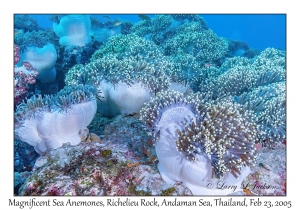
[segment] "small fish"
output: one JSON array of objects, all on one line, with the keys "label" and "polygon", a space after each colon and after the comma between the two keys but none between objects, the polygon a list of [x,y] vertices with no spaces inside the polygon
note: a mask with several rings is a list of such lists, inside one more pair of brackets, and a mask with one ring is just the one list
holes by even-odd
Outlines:
[{"label": "small fish", "polygon": [[102,17],[109,19],[110,21],[110,17],[105,15],[105,16]]},{"label": "small fish", "polygon": [[121,22],[115,22],[114,25],[117,26],[121,25],[123,23]]},{"label": "small fish", "polygon": [[24,31],[23,29],[19,30],[20,29],[14,29],[14,35],[20,34],[25,32]]},{"label": "small fish", "polygon": [[148,16],[143,14],[138,14],[139,18],[140,18],[147,21],[148,21],[152,19]]}]

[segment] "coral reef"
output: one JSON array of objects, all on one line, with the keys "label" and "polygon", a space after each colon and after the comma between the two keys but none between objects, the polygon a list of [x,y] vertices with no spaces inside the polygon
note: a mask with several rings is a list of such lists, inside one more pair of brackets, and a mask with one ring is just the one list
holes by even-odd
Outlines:
[{"label": "coral reef", "polygon": [[81,140],[80,131],[86,128],[92,120],[96,112],[96,101],[95,97],[96,91],[94,88],[86,86],[68,86],[61,90],[54,96],[46,96],[42,98],[41,95],[35,96],[32,97],[18,105],[15,115],[15,137],[31,145],[39,154],[43,154],[51,149],[61,147],[63,143],[69,142],[72,144],[78,144]]},{"label": "coral reef", "polygon": [[[35,68],[33,68],[31,64],[27,62],[22,62],[21,66],[19,67],[15,66],[14,69],[14,107],[15,109],[17,105],[21,103],[21,102],[25,97],[28,92],[29,86],[30,85],[35,83],[38,72]],[[14,65],[16,65],[20,60],[20,56],[19,51],[20,49],[18,45],[14,45]]]},{"label": "coral reef", "polygon": [[145,20],[140,21],[132,27],[131,31],[139,36],[148,38],[156,44],[158,45],[162,44],[165,40],[169,30],[172,23],[172,19],[170,15],[156,15],[154,18],[149,21]]},{"label": "coral reef", "polygon": [[258,87],[249,92],[246,92],[235,98],[236,102],[242,105],[249,110],[253,110],[256,116],[255,121],[259,125],[260,135],[260,141],[269,144],[279,141],[283,142],[286,138],[286,90],[285,81],[281,81],[283,82],[272,83],[268,85]]},{"label": "coral reef", "polygon": [[[27,16],[15,15],[14,54],[15,127],[14,152],[14,193],[20,195],[94,195],[98,196],[199,195],[286,195],[286,58],[285,51],[269,48],[262,51],[252,49],[244,42],[222,38],[210,29],[202,17],[192,14],[178,14],[156,15],[152,18],[145,15],[138,15],[141,20],[134,24],[128,21],[103,15],[104,21],[89,15],[57,15],[51,17],[53,29],[44,30]],[[222,187],[220,182],[232,187]],[[25,21],[23,28],[19,21]]]},{"label": "coral reef", "polygon": [[94,52],[99,48],[101,44],[100,43],[93,40],[90,43],[82,47],[73,45],[63,46],[61,48],[59,52],[58,59],[56,63],[56,69],[63,72],[64,76],[70,68],[77,64],[85,64],[90,62],[90,59]]},{"label": "coral reef", "polygon": [[194,14],[173,14],[171,15],[174,20],[179,22],[183,22],[187,21],[192,22],[200,22],[202,26],[202,28],[207,29],[208,29],[207,23],[206,22],[203,18],[198,15]]}]

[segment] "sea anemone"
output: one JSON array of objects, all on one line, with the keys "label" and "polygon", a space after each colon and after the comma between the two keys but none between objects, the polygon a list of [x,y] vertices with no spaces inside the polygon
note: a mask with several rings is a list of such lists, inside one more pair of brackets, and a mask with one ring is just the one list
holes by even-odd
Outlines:
[{"label": "sea anemone", "polygon": [[134,35],[120,35],[110,38],[104,47],[97,51],[93,56],[91,62],[85,65],[78,65],[72,68],[67,74],[65,80],[67,84],[80,84],[88,78],[90,84],[102,90],[103,100],[98,105],[98,111],[102,113],[107,117],[113,117],[119,114],[130,114],[134,112],[138,113],[145,102],[149,101],[151,96],[154,95],[160,91],[168,89],[170,85],[170,80],[165,72],[171,65],[168,59],[164,57],[157,46],[153,43],[133,34]]},{"label": "sea anemone", "polygon": [[235,102],[241,104],[245,109],[254,111],[255,117],[255,121],[259,127],[260,133],[260,139],[262,143],[283,142],[286,138],[286,90],[285,81],[274,83],[267,85],[258,87],[249,92],[244,93],[238,97],[235,97]]},{"label": "sea anemone", "polygon": [[52,82],[55,80],[56,76],[56,71],[55,66],[57,59],[57,53],[55,48],[53,44],[49,43],[48,43],[41,47],[27,47],[27,48],[20,56],[20,60],[19,64],[21,64],[24,62],[29,62],[38,72],[37,79],[44,83]]},{"label": "sea anemone", "polygon": [[216,189],[207,189],[207,184],[211,183],[226,182],[226,184],[239,186],[250,171],[249,166],[255,163],[256,156],[254,148],[254,143],[257,139],[257,127],[253,120],[253,116],[252,112],[244,110],[240,105],[232,103],[229,97],[215,101],[211,100],[211,94],[194,94],[184,97],[181,93],[173,91],[166,91],[160,93],[149,101],[141,111],[141,119],[157,140],[155,144],[156,152],[159,162],[158,168],[163,179],[170,184],[181,182],[191,190],[194,195],[228,194],[231,191]]},{"label": "sea anemone", "polygon": [[268,48],[259,55],[253,59],[249,59],[241,57],[236,58],[232,58],[227,61],[221,66],[220,71],[224,72],[218,76],[207,81],[205,85],[199,87],[198,91],[213,91],[216,95],[220,95],[229,94],[233,96],[238,96],[244,93],[244,92],[248,92],[260,86],[268,85],[274,83],[284,81],[286,80],[285,59],[285,53],[282,51],[270,48]]},{"label": "sea anemone", "polygon": [[59,23],[55,22],[53,24],[53,30],[58,37],[60,37],[59,41],[60,45],[64,46],[69,45],[84,46],[90,43],[91,39],[90,34],[89,35],[91,28],[91,23],[90,16],[88,15],[65,15],[67,16],[63,16],[60,20]]},{"label": "sea anemone", "polygon": [[204,84],[197,87],[193,86],[195,90],[206,92],[207,91],[212,91],[214,100],[224,95],[230,95],[233,97],[234,101],[242,105],[247,110],[253,111],[255,115],[255,121],[259,128],[260,137],[259,138],[261,143],[284,141],[286,137],[286,84],[286,71],[285,52],[271,48],[267,48],[256,57],[252,59],[243,58],[241,57],[228,59],[219,69],[221,74],[218,76],[205,81]]},{"label": "sea anemone", "polygon": [[228,50],[228,44],[226,40],[217,36],[211,29],[203,28],[202,22],[191,22],[189,23],[185,23],[179,26],[176,31],[176,35],[166,40],[163,46],[166,52],[170,55],[185,53],[190,54],[196,58],[196,60],[203,63],[209,61],[215,61],[225,56]]},{"label": "sea anemone", "polygon": [[15,113],[15,134],[16,138],[30,144],[39,154],[43,154],[52,149],[55,149],[62,146],[63,143],[69,142],[73,145],[78,144],[81,140],[80,131],[88,126],[92,120],[96,112],[97,107],[95,97],[96,90],[91,86],[67,86],[55,95],[41,97],[41,95],[31,97],[19,105]]}]

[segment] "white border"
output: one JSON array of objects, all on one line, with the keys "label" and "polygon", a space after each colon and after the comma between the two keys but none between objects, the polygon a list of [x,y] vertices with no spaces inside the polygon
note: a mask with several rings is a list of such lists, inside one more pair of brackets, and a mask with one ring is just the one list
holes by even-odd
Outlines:
[{"label": "white border", "polygon": [[[80,1],[61,1],[53,0],[49,1],[27,0],[25,1],[18,0],[14,1],[1,1],[0,5],[1,11],[1,47],[0,51],[1,71],[2,78],[0,83],[1,99],[1,112],[0,110],[1,122],[0,171],[1,176],[0,193],[0,205],[1,209],[8,209],[8,199],[13,197],[13,112],[13,74],[12,70],[13,56],[13,14],[18,13],[111,13],[216,13],[287,13],[287,106],[287,144],[288,148],[287,155],[288,162],[287,183],[287,197],[264,197],[260,200],[270,200],[274,202],[277,200],[292,200],[292,209],[300,209],[300,200],[298,197],[300,186],[300,179],[298,179],[300,173],[299,160],[299,144],[300,140],[297,140],[300,122],[298,123],[299,116],[300,102],[298,86],[300,77],[299,40],[299,22],[300,18],[298,9],[297,1],[267,0],[254,0],[250,1],[232,0],[223,0],[218,1],[214,0],[207,1],[195,0],[173,1],[151,0],[145,1],[141,0],[137,1],[92,1],[88,0]],[[204,199],[213,201],[214,197],[205,197]],[[20,200],[30,200],[26,198],[14,197]],[[83,200],[83,197],[77,197],[73,200]],[[184,197],[184,200],[195,199],[195,198]],[[84,197],[84,200],[93,200],[91,198]],[[93,198],[105,200],[107,198],[104,197],[100,198]],[[133,197],[132,199],[139,199],[142,197]],[[120,209],[117,207],[105,209]],[[224,209],[230,209],[233,207],[224,207]],[[63,207],[66,209],[71,209],[71,207]],[[171,209],[171,207],[167,207],[163,209]],[[201,207],[193,207],[195,210]],[[125,209],[132,209],[129,206]],[[33,209],[39,209],[37,206]]]}]

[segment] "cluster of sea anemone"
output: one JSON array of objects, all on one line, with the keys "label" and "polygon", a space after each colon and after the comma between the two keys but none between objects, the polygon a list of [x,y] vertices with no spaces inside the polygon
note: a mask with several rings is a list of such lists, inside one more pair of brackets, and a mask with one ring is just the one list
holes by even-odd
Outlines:
[{"label": "cluster of sea anemone", "polygon": [[234,101],[244,106],[246,109],[254,112],[256,116],[255,122],[258,124],[260,132],[260,140],[263,144],[267,142],[272,143],[279,141],[284,141],[286,137],[286,90],[285,86],[286,80],[286,71],[285,52],[271,48],[267,48],[254,58],[250,59],[240,57],[227,59],[219,69],[219,75],[204,82],[203,85],[199,85],[195,90],[204,92],[208,91],[212,91],[214,94],[213,98],[218,98],[225,95],[229,95],[233,97]]},{"label": "cluster of sea anemone", "polygon": [[103,99],[98,106],[98,111],[103,113],[106,117],[112,117],[121,114],[129,114],[134,112],[138,113],[145,101],[149,101],[151,96],[162,90],[168,89],[170,85],[170,80],[166,73],[166,69],[171,66],[169,60],[163,55],[155,44],[133,34],[134,35],[119,35],[111,38],[104,47],[95,52],[90,63],[83,65],[78,65],[69,70],[65,80],[67,85],[74,84],[84,83],[88,82],[101,90]]}]

